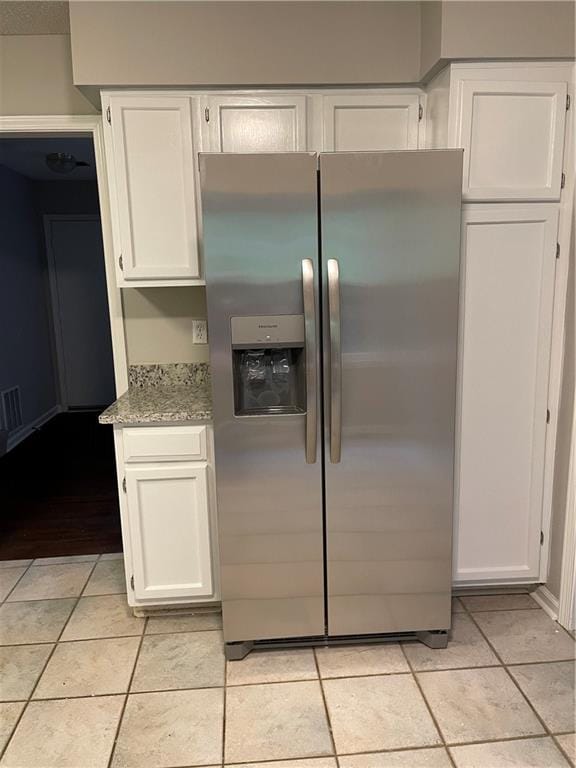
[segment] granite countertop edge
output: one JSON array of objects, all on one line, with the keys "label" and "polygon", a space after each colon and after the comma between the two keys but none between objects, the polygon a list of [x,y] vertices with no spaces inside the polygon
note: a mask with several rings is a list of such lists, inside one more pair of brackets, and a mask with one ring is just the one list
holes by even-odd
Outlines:
[{"label": "granite countertop edge", "polygon": [[138,387],[132,386],[104,411],[99,417],[100,424],[136,425],[140,424],[169,423],[211,422],[212,418],[212,407],[209,381],[198,384],[176,385],[161,385]]}]

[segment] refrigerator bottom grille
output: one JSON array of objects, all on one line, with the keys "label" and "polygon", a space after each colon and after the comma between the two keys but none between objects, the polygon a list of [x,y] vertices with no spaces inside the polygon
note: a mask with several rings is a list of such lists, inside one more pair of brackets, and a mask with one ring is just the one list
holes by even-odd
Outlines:
[{"label": "refrigerator bottom grille", "polygon": [[225,658],[230,661],[241,660],[252,651],[288,648],[319,647],[327,647],[343,645],[370,644],[411,640],[419,641],[433,649],[447,648],[449,629],[444,630],[431,630],[390,634],[379,634],[344,636],[318,636],[264,640],[256,640],[225,643]]}]

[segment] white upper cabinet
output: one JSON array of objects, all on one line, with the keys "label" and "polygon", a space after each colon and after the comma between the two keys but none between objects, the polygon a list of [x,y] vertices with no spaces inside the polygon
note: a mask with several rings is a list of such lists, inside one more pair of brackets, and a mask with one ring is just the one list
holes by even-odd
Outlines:
[{"label": "white upper cabinet", "polygon": [[212,151],[244,153],[249,152],[276,152],[305,151],[307,147],[306,133],[307,125],[307,97],[302,95],[262,96],[239,96],[214,96],[207,99],[209,113],[205,113],[208,123],[209,146]]},{"label": "white upper cabinet", "polygon": [[213,595],[209,512],[206,464],[181,462],[170,464],[126,464],[125,471],[130,543],[134,581],[134,596],[136,600],[153,601],[169,598],[186,598],[192,600]]},{"label": "white upper cabinet", "polygon": [[558,214],[556,204],[471,205],[464,208],[462,235],[462,271],[463,297],[461,301],[459,437],[456,507],[456,582],[504,582],[516,579],[537,581],[539,574],[548,388]]},{"label": "white upper cabinet", "polygon": [[458,97],[459,105],[456,145],[464,148],[463,194],[466,200],[502,201],[511,200],[556,200],[560,197],[567,88],[566,82],[532,82],[470,79],[459,81]]},{"label": "white upper cabinet", "polygon": [[332,95],[323,97],[323,122],[324,128],[323,147],[325,151],[366,151],[416,149],[418,145],[419,111],[420,103],[418,94],[360,94],[358,95]]},{"label": "white upper cabinet", "polygon": [[146,281],[172,281],[177,284],[187,280],[193,282],[200,277],[198,249],[196,174],[193,116],[195,100],[187,96],[167,95],[113,95],[109,97],[110,132],[111,142],[107,157],[112,155],[114,177],[112,205],[116,202],[117,254],[121,260],[120,284],[134,285],[136,280],[140,285],[153,284]]}]

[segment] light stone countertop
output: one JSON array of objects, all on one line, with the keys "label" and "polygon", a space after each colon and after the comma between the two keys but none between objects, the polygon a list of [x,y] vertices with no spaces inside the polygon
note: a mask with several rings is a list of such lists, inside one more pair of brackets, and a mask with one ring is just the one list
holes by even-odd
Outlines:
[{"label": "light stone countertop", "polygon": [[212,417],[212,404],[210,382],[206,381],[182,385],[132,386],[99,416],[100,424],[116,424],[129,425],[164,422],[210,421]]}]

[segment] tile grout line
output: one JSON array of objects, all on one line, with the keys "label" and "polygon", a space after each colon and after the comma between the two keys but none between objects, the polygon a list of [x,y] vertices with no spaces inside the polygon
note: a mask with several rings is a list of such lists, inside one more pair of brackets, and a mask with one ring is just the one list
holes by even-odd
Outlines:
[{"label": "tile grout line", "polygon": [[[53,646],[27,698],[20,714],[16,721],[4,746],[0,751],[0,760],[2,760],[12,740],[29,705],[43,675],[46,670],[49,663],[53,656],[61,638],[81,598],[81,594],[75,598],[74,604],[54,642]],[[96,563],[96,560],[92,565],[91,569],[87,576],[87,582],[90,577]],[[32,567],[31,564],[28,568]]]},{"label": "tile grout line", "polygon": [[[30,565],[30,567],[38,568],[58,566],[67,565],[72,565],[95,564],[100,561],[98,560],[99,556],[96,556],[95,559],[66,561],[57,563],[53,562],[49,563],[36,563],[34,559]],[[60,559],[56,556],[50,559]]]},{"label": "tile grout line", "polygon": [[[329,680],[358,679],[377,677],[400,676],[406,676],[410,674],[410,671],[402,672],[394,672],[374,673],[343,675],[335,677],[329,676],[321,676],[318,669],[318,677],[312,677],[295,678],[280,680],[270,680],[255,682],[247,682],[232,684],[227,684],[230,688],[247,687],[266,685],[282,685],[297,682],[310,682],[320,679],[324,681]],[[315,647],[308,646],[302,650],[315,650]]]},{"label": "tile grout line", "polygon": [[[461,597],[454,599],[459,599],[460,604],[463,606],[464,610],[456,613],[467,613],[470,615],[474,613],[482,614],[487,613],[493,613],[529,611],[542,611],[547,615],[543,608],[532,598],[535,604],[535,607],[525,608],[496,608],[473,611],[466,607]],[[568,635],[571,639],[576,640],[576,638],[571,631],[562,626],[557,620],[549,616],[550,620],[557,625],[558,628]],[[515,596],[513,592],[511,596]]]},{"label": "tile grout line", "polygon": [[140,638],[131,673],[128,681],[126,693],[124,695],[124,701],[122,705],[110,752],[109,758],[107,764],[107,768],[112,768],[113,761],[127,704],[133,680],[140,655],[142,646],[144,639],[148,618],[145,618]]},{"label": "tile grout line", "polygon": [[[74,700],[90,698],[91,699],[104,698],[112,696],[122,696],[129,695],[135,697],[157,693],[168,694],[189,691],[200,691],[219,690],[224,686],[206,686],[197,688],[182,688],[154,689],[139,691],[118,691],[106,693],[89,693],[78,695],[52,696],[33,699],[33,701],[51,701]],[[2,703],[21,703],[27,700],[14,700],[1,702]]]},{"label": "tile grout line", "polygon": [[[445,750],[449,753],[451,748],[465,746],[475,746],[487,744],[495,744],[529,740],[541,740],[549,738],[546,734],[538,734],[534,735],[509,737],[490,740],[473,741],[461,742],[450,744],[445,747],[441,744],[417,746],[387,748],[374,750],[369,750],[354,752],[343,752],[338,755],[330,756],[318,756],[310,758],[270,758],[263,761],[267,764],[278,763],[280,768],[285,763],[294,760],[321,759],[330,759],[330,757],[355,757],[367,755],[385,755],[401,753],[418,752],[422,752],[428,750],[440,751]],[[249,761],[226,763],[226,768],[236,766],[252,765],[256,768],[262,764],[261,760],[256,761]]]},{"label": "tile grout line", "polygon": [[[132,634],[116,635],[109,635],[90,637],[78,638],[70,640],[61,639],[57,642],[66,644],[93,640],[116,639],[122,639],[130,637],[140,637],[139,631]],[[23,643],[0,643],[0,648],[20,648],[41,645],[52,645],[56,640],[40,640],[35,642]],[[214,629],[209,629],[189,630],[172,632],[152,633],[147,633],[146,637],[166,636],[164,635],[194,634],[214,631],[221,632],[219,627]],[[23,602],[50,602],[54,600],[80,600],[80,597],[69,597],[67,598],[56,598],[44,600],[30,601],[15,601],[8,604],[10,605],[20,604]],[[85,597],[106,597],[110,596],[115,597],[119,595],[98,595]],[[137,618],[147,619],[151,617],[134,617]]]},{"label": "tile grout line", "polygon": [[[58,641],[59,644],[67,645],[75,642],[79,642],[112,639],[123,639],[131,637],[140,637],[140,633],[134,632],[133,634],[117,635],[92,636],[88,637],[76,638],[69,640],[63,639]],[[33,647],[39,645],[49,645],[57,641],[54,640],[43,640],[41,641],[26,643],[10,643],[0,644],[0,648],[20,648]],[[80,598],[62,598],[62,600],[80,600]],[[76,607],[76,602],[74,607]]]},{"label": "tile grout line", "polygon": [[433,712],[432,708],[426,697],[411,663],[407,653],[405,652],[404,643],[399,643],[402,654],[407,664],[414,682],[421,696],[440,737],[443,746],[450,762],[454,768],[456,768],[456,765],[448,749],[446,739],[437,719]]},{"label": "tile grout line", "polygon": [[[68,599],[96,597],[105,597],[126,596],[127,592],[113,593],[108,593],[89,595],[83,594],[84,588],[83,586],[82,592],[79,596],[73,595],[54,597],[31,598],[24,600],[5,600],[2,604],[21,604],[25,603],[47,601],[45,602],[64,599]],[[145,617],[136,617],[140,619]]]},{"label": "tile grout line", "polygon": [[[471,741],[452,743],[448,743],[445,748],[442,744],[429,745],[414,747],[403,747],[391,749],[385,749],[360,752],[349,752],[341,753],[340,757],[350,757],[362,755],[373,755],[388,754],[405,753],[413,751],[436,750],[446,750],[451,758],[450,750],[454,748],[492,744],[506,743],[511,742],[529,740],[540,740],[549,738],[547,734],[532,734],[534,735],[509,737],[487,740]],[[452,765],[454,765],[453,758]]]},{"label": "tile grout line", "polygon": [[[6,603],[8,599],[14,590],[32,566],[31,562],[27,567],[21,566],[16,567],[24,567],[24,570],[20,576],[12,587],[8,592],[1,602],[1,604]],[[10,569],[5,569],[8,570]]]},{"label": "tile grout line", "polygon": [[313,647],[312,650],[316,671],[317,672],[319,685],[325,713],[332,746],[333,754],[336,764],[336,768],[340,768],[340,764],[335,742],[333,728],[330,716],[322,677],[315,647]]},{"label": "tile grout line", "polygon": [[557,735],[573,735],[576,740],[576,736],[572,731],[568,734],[554,734],[552,737],[554,743],[561,753],[565,758],[570,766],[574,766],[575,765],[572,759],[564,748],[556,738]]},{"label": "tile grout line", "polygon": [[477,628],[496,656],[501,662],[504,669],[507,675],[528,705],[530,709],[536,717],[538,721],[544,729],[546,735],[550,737],[552,736],[551,732],[547,725],[534,706],[528,697],[521,688],[517,681],[511,673],[503,659],[489,639],[470,611],[464,606],[466,611]]},{"label": "tile grout line", "polygon": [[223,699],[222,724],[222,739],[221,762],[222,768],[224,768],[226,762],[225,757],[226,735],[226,714],[227,692],[227,674],[229,661],[225,657],[224,670]]}]

